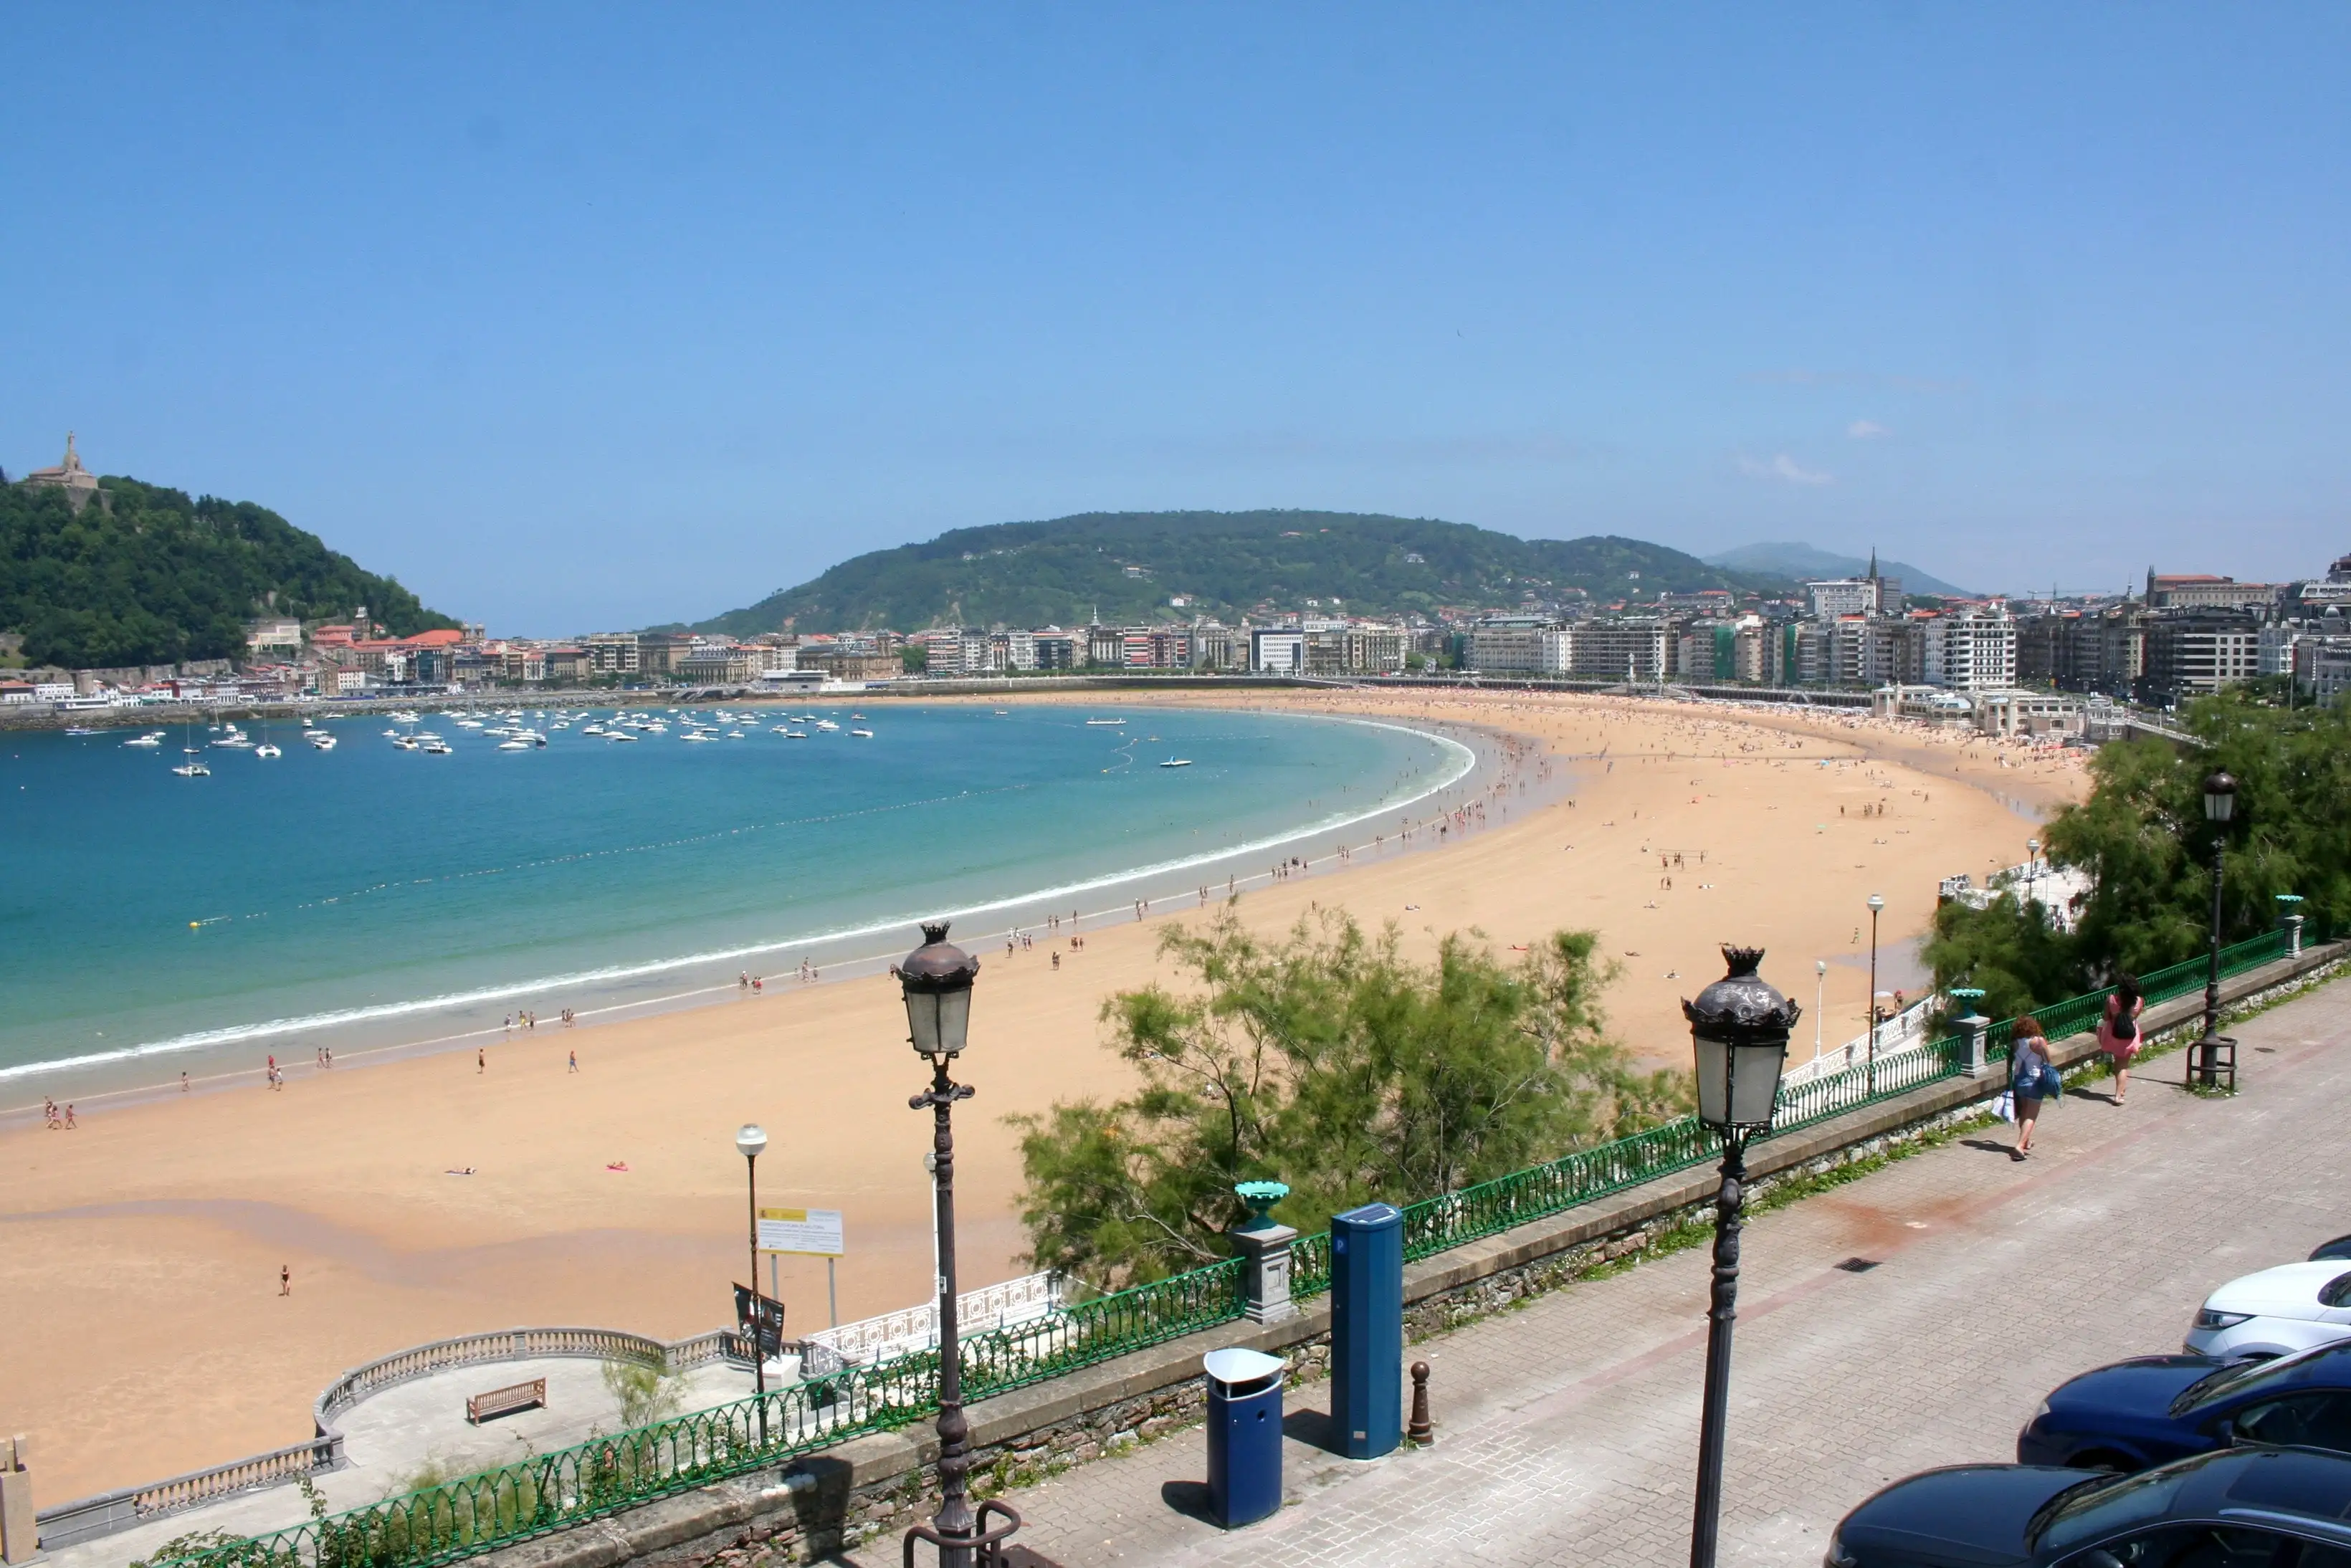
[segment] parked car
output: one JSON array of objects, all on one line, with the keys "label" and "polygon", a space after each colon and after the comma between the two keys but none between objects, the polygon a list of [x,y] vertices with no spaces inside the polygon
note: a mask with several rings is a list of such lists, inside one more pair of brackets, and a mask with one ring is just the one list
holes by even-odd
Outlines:
[{"label": "parked car", "polygon": [[2323,1260],[2279,1266],[2236,1279],[2210,1293],[2197,1315],[2182,1346],[2188,1354],[2222,1357],[2277,1355],[2351,1337],[2351,1273],[2341,1260]]},{"label": "parked car", "polygon": [[2040,1467],[1981,1465],[1933,1470],[1893,1483],[1850,1512],[1832,1534],[1823,1568],[2351,1568],[2351,1458],[2305,1449],[2252,1448],[2219,1450],[2125,1476]]},{"label": "parked car", "polygon": [[2310,1260],[2314,1261],[2332,1260],[2351,1260],[2351,1234],[2336,1238],[2323,1244],[2310,1255]]},{"label": "parked car", "polygon": [[2019,1463],[2129,1472],[2238,1443],[2307,1446],[2351,1454],[2351,1340],[2274,1358],[2229,1360],[2183,1355],[2137,1358],[2081,1375],[2052,1392],[2018,1436]]}]

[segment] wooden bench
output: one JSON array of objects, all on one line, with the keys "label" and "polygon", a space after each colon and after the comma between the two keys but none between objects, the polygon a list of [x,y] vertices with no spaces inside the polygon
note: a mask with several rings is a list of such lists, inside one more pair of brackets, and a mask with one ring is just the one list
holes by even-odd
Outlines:
[{"label": "wooden bench", "polygon": [[546,1406],[546,1381],[543,1377],[470,1396],[466,1401],[467,1420],[473,1424],[530,1408]]}]

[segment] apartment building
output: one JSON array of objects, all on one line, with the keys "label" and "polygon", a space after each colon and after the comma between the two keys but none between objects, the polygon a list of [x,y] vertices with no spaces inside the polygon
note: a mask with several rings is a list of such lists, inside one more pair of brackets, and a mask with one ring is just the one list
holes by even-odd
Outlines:
[{"label": "apartment building", "polygon": [[1923,640],[1923,677],[1928,685],[1964,691],[2007,690],[2017,685],[2017,638],[2015,622],[2004,609],[1970,609],[1934,615],[1917,625]]},{"label": "apartment building", "polygon": [[2256,676],[2259,669],[2261,619],[2251,610],[2220,608],[2159,610],[2146,617],[2144,694],[2152,701],[2172,705]]}]

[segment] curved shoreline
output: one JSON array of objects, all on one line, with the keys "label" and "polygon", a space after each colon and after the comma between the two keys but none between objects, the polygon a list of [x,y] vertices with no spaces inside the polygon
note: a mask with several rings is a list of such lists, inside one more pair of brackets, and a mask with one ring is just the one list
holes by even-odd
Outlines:
[{"label": "curved shoreline", "polygon": [[[836,929],[629,964],[612,965],[401,1001],[199,1030],[107,1051],[0,1067],[0,1094],[17,1082],[78,1103],[113,1103],[177,1090],[177,1083],[160,1078],[78,1086],[52,1080],[75,1073],[110,1074],[144,1063],[189,1061],[269,1041],[439,1014],[472,1024],[451,1032],[336,1048],[347,1062],[402,1059],[510,1036],[502,1022],[474,1023],[465,1015],[484,1007],[605,988],[604,998],[572,1010],[576,1019],[607,1021],[705,1005],[740,990],[723,980],[647,998],[622,994],[633,984],[765,956],[821,954],[831,980],[852,978],[886,967],[898,953],[896,937],[928,917],[957,921],[1078,897],[1116,887],[1157,888],[1240,859],[1323,840],[1389,814],[1409,810],[1477,777],[1485,759],[1478,747],[1429,727],[1370,717],[1295,715],[1298,719],[1389,730],[1438,746],[1456,764],[1421,791],[1359,811],[1330,815],[1217,851],[1150,862],[950,909],[897,913]],[[1077,913],[1061,929],[1077,932],[1128,917],[1128,905]],[[964,934],[968,944],[1010,937],[1028,926],[1019,924]],[[210,1083],[257,1075],[257,1068],[230,1067],[189,1081]],[[40,1107],[30,1102],[0,1105],[0,1123],[29,1115]],[[1271,880],[1266,872],[1229,876],[1236,889]],[[1167,894],[1144,891],[1143,902]]]}]

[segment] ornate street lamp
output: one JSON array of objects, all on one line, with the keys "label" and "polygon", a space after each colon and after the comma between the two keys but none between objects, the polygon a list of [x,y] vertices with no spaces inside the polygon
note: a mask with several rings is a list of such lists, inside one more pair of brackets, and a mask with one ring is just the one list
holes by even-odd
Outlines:
[{"label": "ornate street lamp", "polygon": [[1729,1376],[1739,1261],[1746,1144],[1750,1136],[1770,1128],[1788,1042],[1802,1010],[1757,974],[1762,949],[1723,946],[1729,972],[1683,1005],[1694,1041],[1698,1121],[1724,1140],[1718,1196],[1699,1465],[1690,1561],[1693,1568],[1715,1568]]},{"label": "ornate street lamp", "polygon": [[[893,970],[902,986],[912,1046],[932,1064],[931,1086],[909,1099],[910,1109],[932,1109],[935,1119],[933,1177],[937,1248],[938,1417],[940,1505],[930,1524],[911,1526],[904,1536],[906,1561],[912,1563],[914,1540],[924,1540],[938,1547],[941,1568],[968,1568],[998,1561],[1002,1544],[1022,1523],[1018,1513],[1001,1501],[988,1500],[975,1515],[967,1492],[968,1425],[962,1409],[953,1195],[952,1104],[973,1095],[973,1088],[952,1082],[948,1064],[967,1049],[971,996],[980,962],[946,940],[946,921],[924,923],[925,942]],[[978,1528],[988,1513],[1000,1513],[1006,1521],[990,1531]]]},{"label": "ornate street lamp", "polygon": [[2210,950],[2202,1037],[2190,1050],[2191,1079],[2209,1087],[2217,1083],[2216,1063],[2220,1006],[2220,976],[2222,933],[2224,855],[2228,824],[2232,821],[2239,782],[2225,770],[2216,770],[2206,778],[2201,789],[2205,816],[2213,831]]}]

